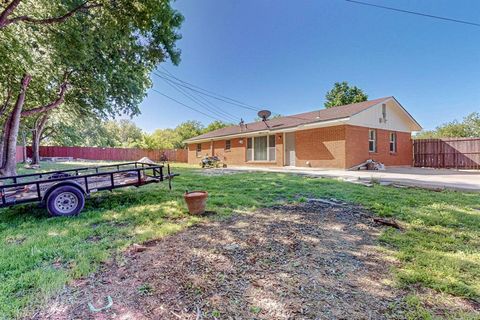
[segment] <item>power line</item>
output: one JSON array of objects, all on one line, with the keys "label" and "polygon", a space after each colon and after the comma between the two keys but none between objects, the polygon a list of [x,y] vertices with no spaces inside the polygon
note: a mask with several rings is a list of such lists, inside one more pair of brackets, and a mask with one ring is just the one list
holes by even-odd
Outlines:
[{"label": "power line", "polygon": [[160,74],[153,72],[155,75],[177,85],[185,88],[198,93],[220,101],[246,109],[255,111],[259,111],[260,109],[247,105],[241,104],[243,103],[238,103],[234,101],[230,101],[226,99],[219,95],[217,96],[213,94],[201,91],[194,88],[189,85],[183,83],[177,82],[168,77],[168,76]]},{"label": "power line", "polygon": [[[236,120],[237,122],[238,118],[237,116],[232,114],[227,111],[226,111],[214,104],[206,98],[200,95],[195,96],[194,94],[191,94],[195,97],[202,100],[210,106],[210,107],[215,109],[222,113],[231,117]],[[170,76],[179,81],[186,83],[186,82],[182,80],[175,76],[170,72],[162,66],[160,67],[167,72]],[[176,87],[184,91],[186,91],[176,85],[175,85]],[[162,80],[166,81],[168,80],[164,79]]]},{"label": "power line", "polygon": [[455,19],[444,17],[417,12],[406,10],[380,5],[353,0],[345,0],[345,1],[357,4],[374,7],[404,13],[427,17],[442,20],[452,22],[464,24],[476,26],[476,27],[480,27],[480,23],[471,22],[462,20]]},{"label": "power line", "polygon": [[237,121],[239,119],[237,115],[234,115],[229,112],[225,110],[224,110],[217,105],[210,101],[205,97],[201,95],[197,95],[199,96],[195,96],[199,99],[202,100],[209,105],[215,109],[216,109],[224,113],[234,117]]},{"label": "power line", "polygon": [[242,108],[255,111],[259,111],[261,109],[245,104],[244,104],[233,99],[229,98],[224,98],[224,96],[211,93],[212,92],[206,91],[204,92],[194,88],[191,85],[175,81],[169,78],[169,75],[161,74],[154,72],[152,73],[159,77],[167,80],[180,86],[196,92],[206,96],[208,96],[217,100],[219,100],[232,105],[235,105]]},{"label": "power line", "polygon": [[164,79],[165,82],[179,92],[188,98],[202,108],[206,109],[210,112],[224,119],[228,122],[232,121],[237,122],[237,118],[224,113],[217,112],[217,111],[201,101],[200,101],[194,96],[180,87],[170,83]]},{"label": "power line", "polygon": [[175,76],[164,67],[162,66],[160,67],[169,75],[175,79],[185,84],[189,85],[193,87],[204,91],[211,94],[216,95],[222,98],[227,99],[233,102],[247,106],[252,108],[258,111],[261,110],[254,106],[250,105],[235,99],[216,93],[205,89],[191,83],[185,81]]},{"label": "power line", "polygon": [[[154,72],[152,73],[168,82],[176,85],[193,91],[210,97],[215,99],[220,100],[233,105],[250,110],[257,111],[262,110],[246,104],[244,105],[240,105],[244,103],[238,102],[240,103],[234,103],[230,102],[218,97],[212,96],[217,94],[214,93],[191,84],[176,77],[167,70],[162,67],[168,74],[160,71],[161,74]],[[313,119],[298,117],[299,116],[290,115],[285,117],[309,121]],[[194,88],[191,86],[197,87],[205,91],[209,93],[205,93]],[[233,99],[220,95],[218,96],[235,101],[238,101]],[[171,79],[171,77],[181,82],[180,83]]]},{"label": "power line", "polygon": [[[166,81],[170,82],[179,86],[181,86],[190,90],[203,94],[205,94],[182,84],[174,81],[161,75],[157,74],[154,71],[154,74]],[[285,117],[292,118],[302,120],[308,120],[306,121],[312,120],[312,119],[300,117],[292,115],[288,115],[290,116],[282,116]],[[258,111],[261,109],[255,109],[252,111]],[[247,108],[245,109],[252,110],[251,108]],[[246,107],[240,106],[238,106],[244,108]],[[207,96],[209,96],[208,93]],[[229,103],[228,100],[227,103]],[[218,99],[217,97],[216,99]]]},{"label": "power line", "polygon": [[217,120],[221,121],[223,120],[214,117],[201,111],[196,109],[181,102],[159,91],[153,88],[150,89],[161,95],[183,106],[194,111],[204,115],[215,120]]}]

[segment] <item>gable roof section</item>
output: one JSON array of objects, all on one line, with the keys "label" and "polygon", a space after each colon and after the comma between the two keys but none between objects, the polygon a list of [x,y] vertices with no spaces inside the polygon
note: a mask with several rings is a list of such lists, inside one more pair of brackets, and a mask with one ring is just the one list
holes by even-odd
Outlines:
[{"label": "gable roof section", "polygon": [[404,111],[409,118],[417,127],[418,131],[423,129],[422,127],[413,117],[400,103],[396,98],[392,96],[391,98],[395,101],[398,106]]},{"label": "gable roof section", "polygon": [[302,125],[314,123],[319,123],[334,120],[348,118],[373,106],[393,98],[392,96],[352,104],[324,109],[298,114],[276,118],[267,121],[268,126],[262,121],[245,124],[243,131],[240,125],[231,126],[212,131],[189,139],[185,140],[186,143],[190,143],[198,141],[207,140],[234,135],[252,133],[259,131],[272,130],[278,130],[296,127]]}]

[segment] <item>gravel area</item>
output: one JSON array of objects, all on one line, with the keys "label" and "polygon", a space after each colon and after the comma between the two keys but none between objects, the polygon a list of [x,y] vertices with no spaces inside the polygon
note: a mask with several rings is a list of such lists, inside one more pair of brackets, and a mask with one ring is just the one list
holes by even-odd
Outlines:
[{"label": "gravel area", "polygon": [[[296,205],[288,205],[259,210],[253,213],[236,214],[225,220],[202,223],[171,236],[132,247],[126,254],[105,265],[100,272],[86,279],[76,281],[44,309],[35,315],[36,319],[389,319],[396,317],[390,309],[392,305],[398,305],[405,293],[391,285],[392,275],[389,270],[393,263],[379,252],[376,238],[384,227],[376,224],[364,209],[354,206],[313,200]],[[95,312],[88,306],[99,308],[108,303],[108,295],[114,303],[106,310]]]}]

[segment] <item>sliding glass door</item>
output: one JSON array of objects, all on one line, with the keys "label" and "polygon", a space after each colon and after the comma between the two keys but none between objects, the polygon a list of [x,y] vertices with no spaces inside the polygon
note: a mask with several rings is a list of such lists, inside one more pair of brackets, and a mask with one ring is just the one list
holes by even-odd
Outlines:
[{"label": "sliding glass door", "polygon": [[267,161],[267,136],[264,136],[260,137],[255,137],[254,140],[254,161]]},{"label": "sliding glass door", "polygon": [[275,139],[275,135],[271,135],[269,136],[260,136],[251,138],[247,138],[247,156],[246,154],[247,161],[275,161],[276,157]]}]

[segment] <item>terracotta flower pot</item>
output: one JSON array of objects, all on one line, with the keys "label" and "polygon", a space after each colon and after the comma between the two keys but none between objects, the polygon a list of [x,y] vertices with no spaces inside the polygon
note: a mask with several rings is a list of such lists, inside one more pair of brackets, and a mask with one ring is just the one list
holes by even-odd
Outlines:
[{"label": "terracotta flower pot", "polygon": [[193,191],[189,192],[185,192],[184,197],[185,201],[186,201],[189,212],[191,214],[197,215],[202,214],[205,212],[206,204],[208,196],[208,192],[206,191]]}]

